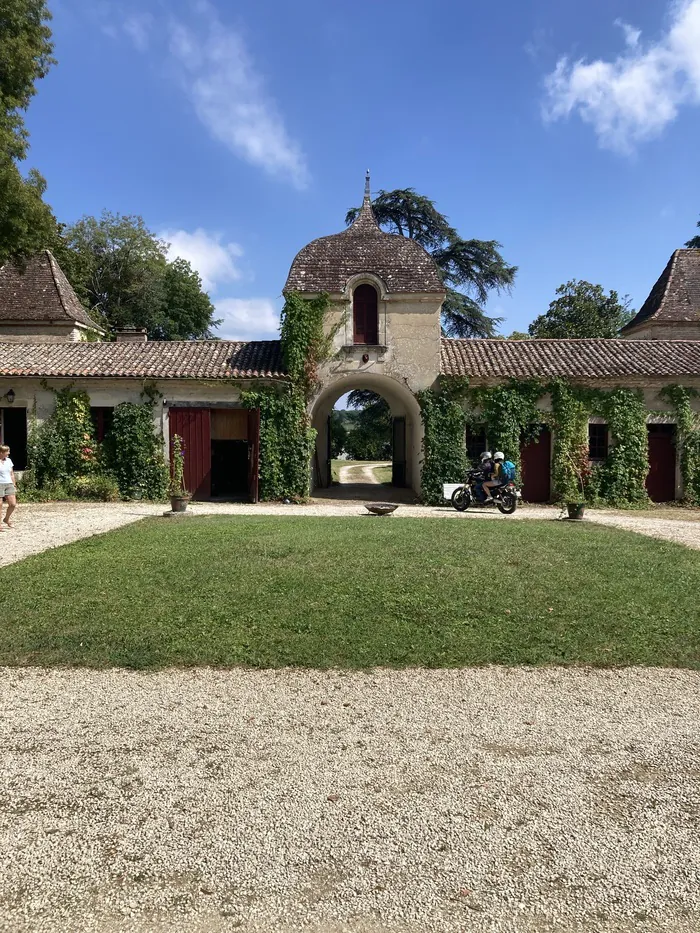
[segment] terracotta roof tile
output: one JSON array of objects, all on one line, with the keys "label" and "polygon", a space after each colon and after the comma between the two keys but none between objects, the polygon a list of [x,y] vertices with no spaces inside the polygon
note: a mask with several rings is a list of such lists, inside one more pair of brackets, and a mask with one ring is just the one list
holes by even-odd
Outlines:
[{"label": "terracotta roof tile", "polygon": [[673,378],[685,376],[700,376],[700,340],[563,339],[502,340],[490,339],[454,339],[442,338],[441,370],[444,375],[465,376],[481,379],[515,379],[564,377],[575,378],[601,378],[652,377]]},{"label": "terracotta roof tile", "polygon": [[0,376],[79,377],[213,379],[278,378],[286,376],[282,363],[279,341],[234,342],[211,340],[195,341],[153,341],[142,343],[95,342],[75,342],[35,344],[0,342]]},{"label": "terracotta roof tile", "polygon": [[77,322],[102,333],[99,327],[88,315],[50,250],[44,250],[29,259],[23,269],[10,262],[0,268],[0,321],[58,322],[63,321]]},{"label": "terracotta roof tile", "polygon": [[646,322],[671,323],[696,323],[700,326],[700,249],[679,249],[674,252],[662,274],[653,287],[647,299],[633,320],[623,328],[622,333],[629,331]]},{"label": "terracotta roof tile", "polygon": [[303,248],[294,259],[283,291],[344,293],[349,278],[359,273],[373,273],[383,281],[389,293],[444,293],[445,289],[433,259],[421,246],[412,239],[383,232],[377,224],[369,199],[365,198],[362,208],[354,222],[345,230],[337,234],[316,239]]}]

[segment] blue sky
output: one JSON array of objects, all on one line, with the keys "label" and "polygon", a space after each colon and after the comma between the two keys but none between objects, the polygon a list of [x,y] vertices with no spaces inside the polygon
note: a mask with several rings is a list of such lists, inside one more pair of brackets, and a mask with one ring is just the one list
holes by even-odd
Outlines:
[{"label": "blue sky", "polygon": [[220,336],[241,339],[274,337],[286,274],[296,252],[312,238],[341,230],[346,210],[361,199],[365,168],[371,168],[373,190],[412,186],[433,199],[464,237],[500,240],[505,258],[520,268],[512,295],[494,297],[488,308],[504,316],[503,333],[523,328],[548,306],[559,283],[580,277],[630,295],[638,308],[674,250],[694,234],[700,211],[700,0],[501,0],[500,4],[431,0],[358,0],[354,3],[196,0],[50,0],[58,64],[40,85],[27,115],[32,145],[27,165],[36,166],[48,180],[47,199],[64,222],[103,210],[138,214],[198,268],[224,322]]}]

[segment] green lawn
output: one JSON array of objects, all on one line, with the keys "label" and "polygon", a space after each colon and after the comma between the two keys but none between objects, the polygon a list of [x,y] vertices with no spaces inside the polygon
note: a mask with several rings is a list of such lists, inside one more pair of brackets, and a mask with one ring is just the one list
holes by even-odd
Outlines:
[{"label": "green lawn", "polygon": [[559,664],[700,666],[700,554],[683,547],[600,526],[558,522],[376,518],[248,517],[218,516],[169,521],[153,519],[41,554],[0,570],[3,617],[0,629],[0,664],[76,665],[157,668],[171,665],[360,667],[423,665],[433,667],[489,664]]}]

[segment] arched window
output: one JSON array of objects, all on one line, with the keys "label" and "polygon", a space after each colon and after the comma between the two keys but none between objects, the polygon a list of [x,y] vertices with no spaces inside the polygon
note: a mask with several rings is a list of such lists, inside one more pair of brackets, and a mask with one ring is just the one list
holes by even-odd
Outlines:
[{"label": "arched window", "polygon": [[376,289],[371,284],[361,284],[355,289],[353,297],[353,322],[354,328],[353,343],[358,344],[365,344],[374,345],[378,344],[378,297]]}]

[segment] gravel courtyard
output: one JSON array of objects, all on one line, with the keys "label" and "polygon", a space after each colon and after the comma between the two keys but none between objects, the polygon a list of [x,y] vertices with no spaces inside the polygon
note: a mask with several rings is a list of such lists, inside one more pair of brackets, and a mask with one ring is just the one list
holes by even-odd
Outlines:
[{"label": "gravel courtyard", "polygon": [[215,671],[141,673],[0,669],[2,765],[0,775],[0,929],[4,931],[274,931],[539,931],[698,931],[700,919],[700,675],[692,672],[630,669],[620,671],[491,669],[352,673]]}]

